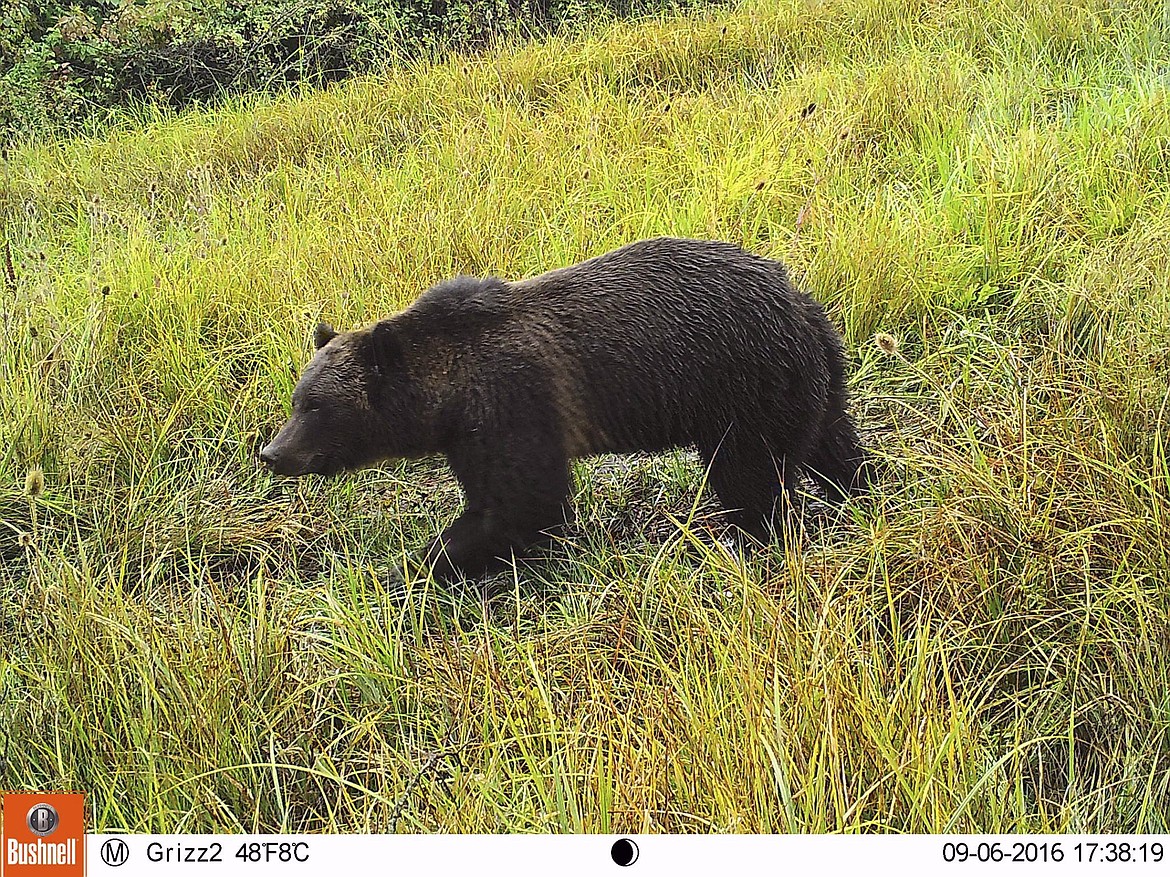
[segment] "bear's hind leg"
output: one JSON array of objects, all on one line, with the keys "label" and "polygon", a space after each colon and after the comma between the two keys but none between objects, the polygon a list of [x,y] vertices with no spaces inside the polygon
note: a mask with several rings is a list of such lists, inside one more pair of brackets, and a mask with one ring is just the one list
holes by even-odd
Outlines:
[{"label": "bear's hind leg", "polygon": [[863,492],[869,485],[872,464],[862,448],[852,420],[839,406],[833,406],[822,428],[822,432],[806,463],[806,472],[824,492],[830,502],[838,504],[844,501],[850,496]]},{"label": "bear's hind leg", "polygon": [[699,447],[700,456],[708,468],[708,482],[726,510],[729,521],[760,542],[768,542],[778,521],[777,506],[781,499],[781,489],[790,502],[795,499],[796,473],[798,467],[789,461],[775,459],[763,441],[749,441],[727,435],[716,447]]}]

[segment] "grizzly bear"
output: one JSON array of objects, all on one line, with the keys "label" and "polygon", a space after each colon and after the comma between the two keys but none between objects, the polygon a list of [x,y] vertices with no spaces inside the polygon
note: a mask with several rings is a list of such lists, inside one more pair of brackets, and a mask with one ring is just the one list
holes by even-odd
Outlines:
[{"label": "grizzly bear", "polygon": [[444,454],[465,493],[466,509],[429,547],[425,558],[436,580],[477,576],[547,540],[569,520],[570,461],[576,457],[692,446],[699,451],[713,489],[735,525],[760,541],[768,539],[778,496],[791,496],[802,470],[835,502],[867,487],[866,459],[848,412],[842,340],[819,303],[794,288],[783,265],[722,242],[661,238],[634,243],[587,261],[520,281],[458,277],[432,287],[404,310],[367,328],[339,334],[323,323],[315,334],[316,351],[293,392],[291,418],[259,455],[272,471],[281,475],[330,474],[390,459]]}]

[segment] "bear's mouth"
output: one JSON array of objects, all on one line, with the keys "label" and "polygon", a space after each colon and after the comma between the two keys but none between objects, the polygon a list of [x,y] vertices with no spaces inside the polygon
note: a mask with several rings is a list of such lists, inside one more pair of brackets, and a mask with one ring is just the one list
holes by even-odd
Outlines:
[{"label": "bear's mouth", "polygon": [[311,462],[310,468],[304,474],[313,474],[328,478],[335,476],[344,471],[346,467],[340,463],[328,461],[327,462],[323,455]]},{"label": "bear's mouth", "polygon": [[306,459],[297,460],[284,457],[261,457],[261,462],[274,475],[294,478],[312,474],[327,477],[335,475],[342,471],[345,467],[335,462],[328,460],[326,455],[317,453]]}]

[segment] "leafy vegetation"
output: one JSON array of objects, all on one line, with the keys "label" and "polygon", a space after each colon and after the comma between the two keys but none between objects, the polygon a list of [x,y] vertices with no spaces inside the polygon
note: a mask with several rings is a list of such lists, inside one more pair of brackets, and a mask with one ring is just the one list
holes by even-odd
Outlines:
[{"label": "leafy vegetation", "polygon": [[[598,33],[400,67],[329,90],[126,124],[99,137],[14,147],[0,174],[0,214],[10,250],[0,316],[0,713],[0,787],[87,788],[98,828],[167,831],[1170,831],[1170,477],[1166,457],[1170,330],[1170,59],[1160,6],[1133,2],[751,0],[732,11],[613,25]],[[458,490],[439,462],[400,463],[334,480],[276,481],[255,468],[255,447],[281,423],[317,317],[352,326],[386,314],[453,272],[525,276],[657,233],[724,238],[784,260],[844,329],[859,419],[890,473],[875,494],[838,516],[811,505],[801,534],[746,561],[728,551],[691,455],[589,460],[577,465],[578,528],[542,563],[500,577],[489,601],[472,588],[438,589],[414,574],[413,556],[458,506]]]},{"label": "leafy vegetation", "polygon": [[579,26],[602,19],[686,6],[691,0],[257,0],[83,0],[79,3],[14,1],[0,22],[0,135],[25,136],[40,132],[73,133],[79,124],[103,120],[122,108],[146,105],[179,108],[257,90],[275,91],[299,83],[321,86],[356,73],[377,71],[389,62],[456,47],[481,47],[494,38],[526,35]]}]

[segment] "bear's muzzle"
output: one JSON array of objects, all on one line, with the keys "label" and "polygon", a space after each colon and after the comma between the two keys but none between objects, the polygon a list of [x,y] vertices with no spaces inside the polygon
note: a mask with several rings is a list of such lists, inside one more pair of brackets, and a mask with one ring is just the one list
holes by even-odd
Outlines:
[{"label": "bear's muzzle", "polygon": [[295,477],[311,474],[331,474],[341,467],[329,466],[325,454],[321,453],[307,440],[295,419],[285,425],[272,440],[259,451],[259,460],[274,474],[290,477]]}]

